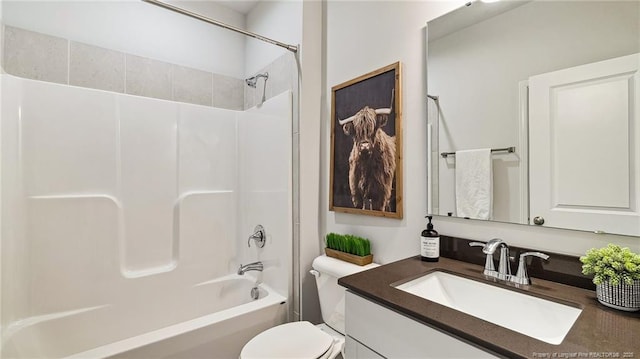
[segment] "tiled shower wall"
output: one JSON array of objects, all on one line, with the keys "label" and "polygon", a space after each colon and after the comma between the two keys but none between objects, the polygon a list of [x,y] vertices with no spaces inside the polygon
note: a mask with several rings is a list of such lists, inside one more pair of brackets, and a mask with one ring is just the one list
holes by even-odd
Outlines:
[{"label": "tiled shower wall", "polygon": [[[294,54],[286,53],[256,73],[266,73],[270,74],[265,86],[265,82],[261,77],[258,81],[255,89],[248,86],[244,86],[244,109],[248,109],[253,107],[262,102],[263,91],[267,100],[287,90],[291,90],[294,95],[293,102],[297,104],[298,83],[297,68],[296,60]],[[294,127],[294,132],[298,131]]]},{"label": "tiled shower wall", "polygon": [[[147,58],[9,26],[3,26],[3,50],[2,67],[6,73],[25,78],[141,96],[234,110],[244,110],[252,107],[261,102],[264,83],[262,79],[258,81],[258,85],[255,90],[245,85],[244,80]],[[297,89],[297,79],[293,55],[285,54],[259,72],[270,72],[265,93],[267,100],[289,89],[293,90]]]}]

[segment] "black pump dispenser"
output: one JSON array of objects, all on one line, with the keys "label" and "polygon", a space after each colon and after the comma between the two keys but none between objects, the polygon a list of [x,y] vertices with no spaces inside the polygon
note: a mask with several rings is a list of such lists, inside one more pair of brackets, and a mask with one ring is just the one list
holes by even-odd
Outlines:
[{"label": "black pump dispenser", "polygon": [[[432,219],[432,216],[427,216],[424,218],[428,218],[427,230],[430,231],[428,230],[433,230],[433,224],[431,223]],[[432,231],[436,233],[437,236],[437,232],[436,231]]]},{"label": "black pump dispenser", "polygon": [[439,250],[440,238],[438,232],[433,229],[433,225],[431,222],[433,216],[426,216],[428,220],[427,228],[421,232],[421,240],[420,251],[421,251],[421,261],[436,262],[439,260]]}]

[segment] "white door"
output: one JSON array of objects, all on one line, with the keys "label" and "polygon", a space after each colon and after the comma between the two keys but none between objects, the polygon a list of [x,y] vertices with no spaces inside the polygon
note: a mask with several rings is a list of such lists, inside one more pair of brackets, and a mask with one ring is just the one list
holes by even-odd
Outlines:
[{"label": "white door", "polygon": [[639,84],[638,65],[640,57],[635,54],[534,76],[529,79],[530,193],[530,223],[544,221],[544,226],[633,235],[640,235],[639,191],[640,187],[640,158]]}]

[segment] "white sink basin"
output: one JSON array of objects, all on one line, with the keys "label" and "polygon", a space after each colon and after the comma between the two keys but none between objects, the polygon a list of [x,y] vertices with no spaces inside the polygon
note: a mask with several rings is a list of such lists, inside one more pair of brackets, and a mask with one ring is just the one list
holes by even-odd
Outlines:
[{"label": "white sink basin", "polygon": [[581,309],[498,287],[444,272],[436,271],[405,283],[393,286],[398,289],[440,304],[528,336],[555,345],[560,344],[582,311]]}]

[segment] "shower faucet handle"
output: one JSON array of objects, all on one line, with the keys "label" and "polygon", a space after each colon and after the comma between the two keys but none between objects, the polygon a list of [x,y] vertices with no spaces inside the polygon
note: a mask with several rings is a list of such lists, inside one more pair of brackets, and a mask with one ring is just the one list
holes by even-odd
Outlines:
[{"label": "shower faucet handle", "polygon": [[251,245],[251,240],[253,239],[258,247],[261,248],[265,247],[266,241],[266,232],[263,226],[259,224],[254,228],[254,233],[248,237],[248,247],[252,246]]}]

